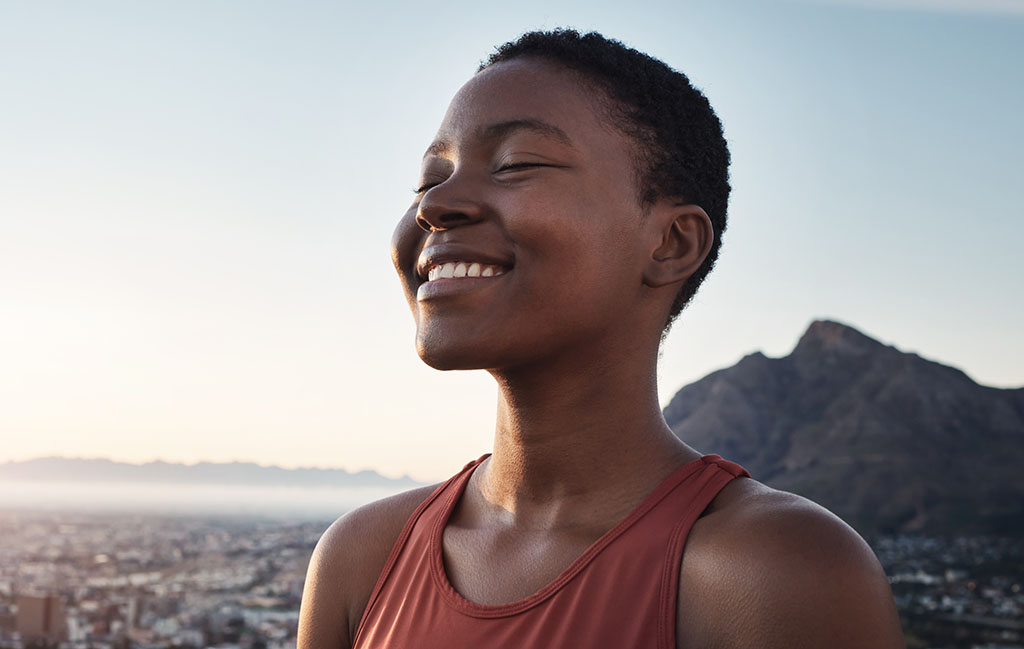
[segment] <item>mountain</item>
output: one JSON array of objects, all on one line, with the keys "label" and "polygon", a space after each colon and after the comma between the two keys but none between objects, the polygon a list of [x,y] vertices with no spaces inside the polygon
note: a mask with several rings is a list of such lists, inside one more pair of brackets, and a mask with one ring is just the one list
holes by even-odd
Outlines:
[{"label": "mountain", "polygon": [[757,479],[773,487],[803,495],[835,512],[865,535],[899,532],[1024,535],[1024,389],[1000,389],[978,385],[961,371],[882,344],[848,326],[832,321],[817,321],[811,324],[789,356],[774,359],[757,352],[678,391],[664,411],[666,420],[678,436],[699,451],[717,453],[744,466]]},{"label": "mountain", "polygon": [[273,466],[263,466],[251,463],[201,463],[189,465],[157,461],[139,465],[116,462],[104,459],[81,459],[50,457],[0,464],[0,480],[88,482],[119,482],[179,484],[286,486],[330,486],[334,487],[403,486],[413,487],[420,484],[407,477],[391,479],[369,470],[353,473],[340,469],[327,469],[309,468],[289,469]]}]

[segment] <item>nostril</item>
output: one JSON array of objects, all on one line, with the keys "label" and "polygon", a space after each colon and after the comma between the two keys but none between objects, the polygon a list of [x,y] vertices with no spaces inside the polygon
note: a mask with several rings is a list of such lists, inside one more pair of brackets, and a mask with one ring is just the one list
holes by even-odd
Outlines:
[{"label": "nostril", "polygon": [[440,222],[443,228],[448,228],[468,222],[471,219],[466,215],[462,213],[448,213],[440,216]]},{"label": "nostril", "polygon": [[427,218],[422,213],[416,217],[416,222],[419,227],[425,231],[432,232],[447,229],[471,222],[471,217],[463,213],[453,212]]}]

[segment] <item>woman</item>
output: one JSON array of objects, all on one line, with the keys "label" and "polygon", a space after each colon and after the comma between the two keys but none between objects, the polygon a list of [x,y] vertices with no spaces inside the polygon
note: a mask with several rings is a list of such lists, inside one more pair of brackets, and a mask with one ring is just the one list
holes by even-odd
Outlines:
[{"label": "woman", "polygon": [[313,555],[303,599],[299,633],[300,649],[351,647],[873,647],[902,647],[900,628],[886,578],[869,548],[848,526],[812,502],[759,485],[738,465],[693,450],[673,434],[662,417],[656,390],[656,364],[662,335],[713,265],[725,225],[729,159],[720,124],[703,95],[663,63],[596,34],[534,32],[500,48],[453,99],[435,140],[427,149],[416,199],[395,230],[392,253],[417,325],[416,347],[422,359],[437,369],[486,369],[499,384],[494,450],[442,485],[416,490],[354,510],[330,526]]}]

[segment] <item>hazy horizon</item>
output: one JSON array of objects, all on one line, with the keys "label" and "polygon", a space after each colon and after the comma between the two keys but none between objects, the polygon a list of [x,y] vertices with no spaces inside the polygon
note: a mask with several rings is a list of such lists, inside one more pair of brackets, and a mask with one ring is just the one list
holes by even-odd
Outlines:
[{"label": "hazy horizon", "polygon": [[79,513],[129,513],[195,515],[213,514],[252,517],[333,519],[354,508],[410,488],[358,487],[320,487],[278,486],[130,483],[15,481],[0,480],[0,510],[25,510],[53,512],[72,511]]},{"label": "hazy horizon", "polygon": [[[393,480],[412,479],[407,474],[392,476],[386,475],[371,467],[353,470],[342,467],[309,465],[301,466],[284,466],[272,463],[241,460],[211,461],[200,459],[192,462],[168,460],[157,458],[149,460],[133,461],[125,461],[103,456],[46,455],[18,459],[16,458],[0,460],[0,467],[12,464],[17,464],[45,460],[61,460],[91,462],[96,461],[105,462],[134,467],[143,467],[154,464],[177,466],[188,468],[202,465],[227,466],[239,464],[248,465],[266,469],[281,469],[287,471],[301,471],[305,470],[320,471],[343,471],[350,476],[355,476],[362,472],[371,472]],[[36,478],[26,478],[6,479],[0,474],[0,485],[10,482],[32,481]],[[55,482],[61,480],[54,478]]]},{"label": "hazy horizon", "polygon": [[[91,460],[108,461],[131,466],[144,466],[149,464],[160,463],[191,467],[203,464],[223,465],[238,464],[249,464],[264,468],[278,468],[290,471],[300,471],[304,469],[317,470],[341,470],[353,475],[363,471],[369,471],[390,479],[413,478],[408,474],[390,474],[383,472],[372,466],[354,469],[341,466],[333,466],[322,464],[294,465],[288,466],[271,462],[264,462],[242,459],[210,460],[200,458],[190,461],[159,458],[128,460],[121,460],[108,456],[85,456],[59,455],[32,456],[32,457],[0,459],[0,466],[13,463],[50,459],[83,460],[87,461]],[[1024,386],[1012,386],[1008,387],[988,386],[978,383],[979,386],[997,389],[1024,389]],[[4,479],[0,475],[0,486],[4,485]],[[421,484],[431,481],[417,480]],[[680,386],[680,390],[687,386]],[[907,351],[900,349],[901,353]],[[930,359],[925,360],[936,362]]]}]

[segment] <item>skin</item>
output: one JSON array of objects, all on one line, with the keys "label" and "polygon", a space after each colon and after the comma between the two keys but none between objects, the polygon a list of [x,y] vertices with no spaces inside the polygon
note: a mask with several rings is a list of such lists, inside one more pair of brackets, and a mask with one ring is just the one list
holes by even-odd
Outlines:
[{"label": "skin", "polygon": [[[656,366],[662,328],[676,293],[705,257],[714,235],[703,209],[668,197],[649,207],[639,205],[634,141],[615,127],[601,93],[564,68],[539,60],[521,59],[492,66],[469,81],[457,94],[423,163],[420,191],[395,230],[392,255],[417,325],[416,348],[425,362],[439,369],[485,369],[497,380],[499,395],[492,456],[474,473],[445,530],[442,549],[449,581],[464,597],[484,605],[520,601],[545,586],[680,466],[701,456],[672,433],[662,417],[656,390]],[[869,547],[847,526],[819,505],[741,478],[726,486],[692,529],[680,568],[677,647],[873,647],[903,647],[902,636],[887,579]],[[299,649],[349,648],[373,586],[404,523],[433,486],[367,505],[342,517],[324,534],[311,560],[301,611]],[[423,265],[451,259],[497,263],[508,271],[491,279],[446,280],[424,289]]]}]

